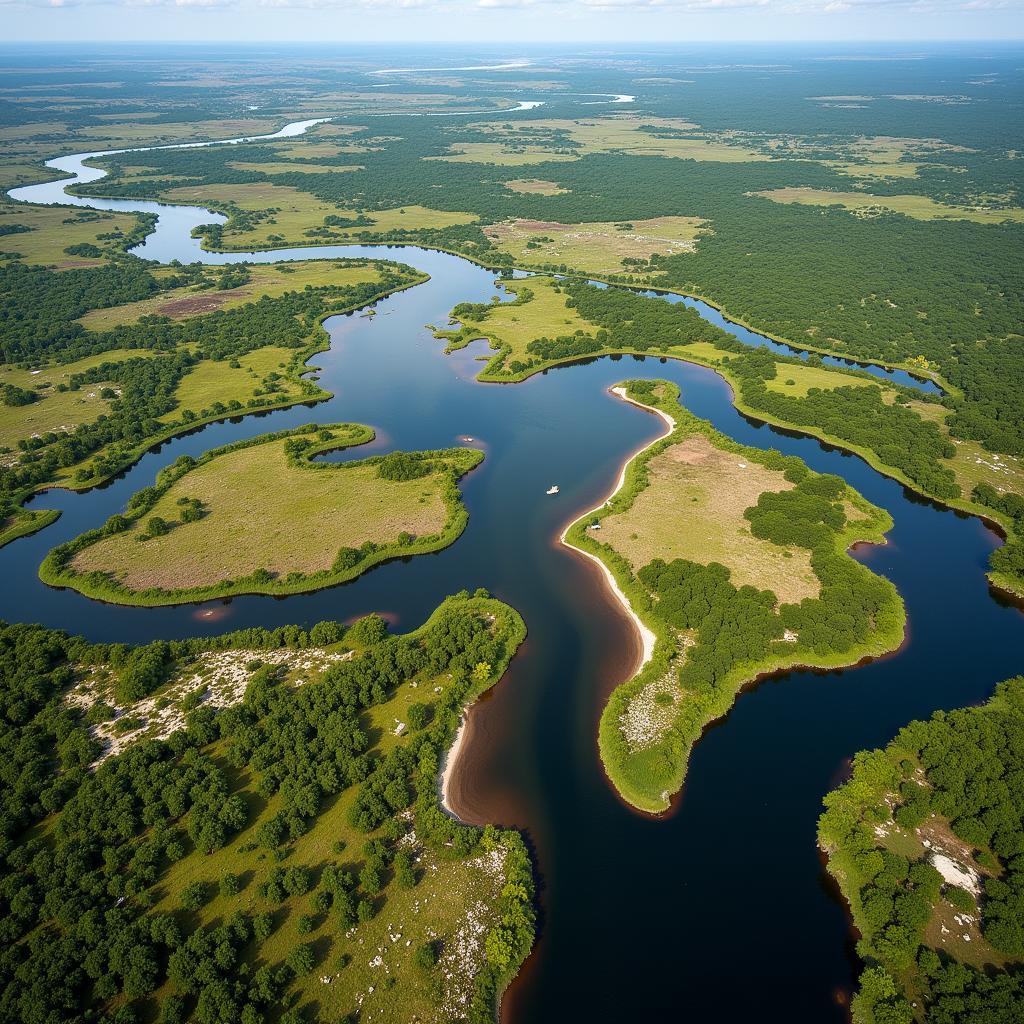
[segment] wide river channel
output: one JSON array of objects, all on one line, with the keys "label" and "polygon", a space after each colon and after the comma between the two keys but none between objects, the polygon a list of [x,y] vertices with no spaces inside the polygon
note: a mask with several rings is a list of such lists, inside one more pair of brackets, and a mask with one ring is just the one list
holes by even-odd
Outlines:
[{"label": "wide river channel", "polygon": [[[103,177],[78,155],[50,162],[76,178],[11,191],[17,200],[158,213],[158,227],[135,252],[148,259],[216,264],[366,256],[399,260],[429,273],[431,281],[377,303],[377,316],[346,315],[327,320],[331,349],[312,359],[331,401],[219,423],[161,446],[108,486],[80,494],[54,490],[35,499],[35,506],[63,510],[53,527],[0,549],[0,619],[40,622],[97,640],[141,641],[210,634],[250,625],[307,624],[380,610],[401,630],[413,629],[449,593],[482,585],[523,613],[530,635],[502,682],[471,713],[451,795],[453,808],[466,820],[515,826],[527,833],[538,867],[541,925],[537,949],[504,1000],[504,1019],[518,1022],[704,1020],[842,1022],[858,970],[846,910],[826,876],[814,842],[822,797],[841,777],[854,751],[884,744],[910,719],[986,699],[997,682],[1022,670],[1024,615],[991,591],[985,577],[987,557],[999,539],[979,521],[923,501],[853,456],[749,420],[734,409],[728,386],[711,370],[676,361],[613,357],[553,370],[516,385],[478,384],[480,343],[447,357],[424,324],[444,324],[455,303],[486,301],[497,292],[495,275],[458,257],[417,248],[338,246],[227,254],[203,252],[190,234],[195,225],[224,219],[200,208],[67,196],[66,185]],[[790,672],[744,693],[727,719],[710,729],[694,751],[686,787],[669,815],[657,819],[634,814],[618,800],[603,775],[596,744],[597,721],[608,692],[631,671],[638,637],[595,566],[557,542],[562,528],[609,493],[627,456],[661,432],[661,421],[607,393],[619,380],[638,375],[676,381],[688,408],[740,442],[798,455],[817,471],[838,473],[895,518],[887,546],[859,548],[854,555],[894,581],[907,603],[909,640],[899,654],[846,672]],[[370,423],[378,439],[347,458],[388,450],[445,447],[469,437],[486,452],[486,461],[463,482],[470,526],[456,543],[439,554],[386,564],[348,585],[283,599],[252,597],[175,608],[137,609],[102,604],[39,583],[37,568],[49,548],[103,522],[176,458],[264,432],[308,422]],[[767,340],[725,324],[751,344]],[[299,135],[305,122],[282,130]]]}]

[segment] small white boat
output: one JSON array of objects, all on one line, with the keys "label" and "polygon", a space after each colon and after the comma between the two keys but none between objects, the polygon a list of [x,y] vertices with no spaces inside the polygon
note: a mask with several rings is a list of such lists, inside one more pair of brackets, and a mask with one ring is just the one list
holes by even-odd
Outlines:
[{"label": "small white boat", "polygon": [[547,495],[555,495],[559,493],[559,487],[556,485],[552,485],[546,492]]}]

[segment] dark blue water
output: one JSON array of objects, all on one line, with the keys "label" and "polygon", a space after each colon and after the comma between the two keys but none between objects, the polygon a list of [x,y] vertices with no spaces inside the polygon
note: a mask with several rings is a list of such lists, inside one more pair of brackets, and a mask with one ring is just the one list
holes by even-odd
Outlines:
[{"label": "dark blue water", "polygon": [[[485,301],[495,290],[494,276],[453,256],[403,248],[399,257],[431,273],[431,282],[379,303],[377,317],[347,316],[327,321],[333,347],[314,359],[333,398],[327,403],[219,424],[165,445],[109,486],[81,495],[53,491],[36,499],[36,507],[60,507],[64,514],[53,527],[0,550],[0,618],[46,622],[97,639],[133,641],[207,634],[251,624],[310,623],[378,610],[392,613],[401,629],[416,627],[446,594],[483,585],[521,611],[531,633],[504,681],[474,711],[455,797],[464,816],[522,827],[534,845],[541,880],[542,928],[538,949],[505,1005],[518,1021],[719,1019],[824,1022],[845,1018],[839,998],[855,981],[845,911],[824,880],[813,834],[822,799],[854,751],[886,742],[907,720],[986,698],[997,681],[1021,670],[1024,616],[991,596],[983,572],[995,539],[979,522],[920,501],[858,459],[748,421],[732,408],[728,387],[709,370],[672,361],[609,358],[552,371],[511,387],[475,383],[480,344],[446,358],[423,324],[441,322],[458,301]],[[816,470],[838,473],[895,517],[889,544],[857,555],[896,583],[907,602],[911,639],[900,655],[858,669],[830,674],[792,673],[742,696],[726,721],[712,728],[695,750],[687,785],[674,815],[660,821],[635,815],[619,802],[604,779],[596,749],[596,723],[608,689],[624,677],[635,637],[607,594],[596,569],[556,543],[562,526],[608,493],[624,456],[660,432],[660,421],[608,395],[608,387],[629,376],[662,377],[679,383],[686,406],[742,442],[800,455]],[[101,522],[175,458],[272,429],[341,419],[369,423],[379,431],[373,451],[451,445],[468,434],[484,447],[488,458],[464,483],[470,525],[456,544],[439,554],[384,565],[349,585],[285,599],[255,597],[181,608],[135,609],[104,605],[38,583],[36,567],[51,546]],[[557,499],[543,493],[552,482],[562,489]]]}]

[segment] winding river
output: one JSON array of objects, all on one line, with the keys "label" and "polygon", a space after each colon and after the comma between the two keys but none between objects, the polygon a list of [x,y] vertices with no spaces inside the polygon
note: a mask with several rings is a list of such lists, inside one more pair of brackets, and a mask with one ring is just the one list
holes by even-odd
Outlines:
[{"label": "winding river", "polygon": [[[466,820],[518,826],[527,833],[538,862],[542,916],[538,948],[504,1000],[506,1019],[525,1022],[690,1020],[840,1022],[857,972],[845,910],[825,876],[815,846],[815,825],[823,797],[857,749],[883,744],[909,719],[985,699],[998,681],[1021,670],[1024,616],[991,592],[985,578],[986,557],[999,540],[978,521],[919,499],[853,456],[749,420],[735,411],[727,385],[711,370],[675,361],[614,356],[552,371],[511,387],[476,383],[480,343],[447,357],[423,324],[443,323],[455,303],[487,301],[496,289],[495,275],[456,256],[406,246],[386,254],[431,274],[430,282],[379,302],[376,317],[342,316],[326,321],[332,348],[314,359],[331,401],[218,423],[163,445],[112,483],[84,494],[56,491],[37,496],[35,505],[63,510],[54,526],[0,549],[0,618],[41,622],[99,639],[133,641],[210,634],[243,626],[344,619],[372,610],[386,612],[400,630],[417,626],[446,594],[483,585],[523,613],[530,634],[504,681],[472,711],[451,791],[452,806]],[[910,640],[900,654],[848,672],[791,672],[751,689],[695,749],[686,788],[669,816],[657,820],[632,813],[618,801],[603,776],[596,748],[596,724],[607,692],[629,674],[638,654],[637,637],[593,565],[556,542],[563,526],[610,491],[625,457],[661,431],[658,419],[609,395],[609,386],[636,374],[674,380],[687,407],[741,442],[799,455],[816,470],[838,473],[895,518],[888,545],[858,549],[856,556],[896,582],[907,603]],[[486,450],[487,460],[463,482],[470,526],[456,544],[441,553],[383,565],[350,585],[284,599],[253,597],[176,608],[138,609],[105,605],[41,585],[35,571],[48,548],[100,523],[178,456],[306,421],[371,423],[379,433],[373,451],[442,447],[469,435]],[[66,196],[74,179],[12,190],[14,199],[159,214],[157,229],[134,252],[149,259],[215,264],[384,255],[380,247],[334,246],[232,254],[204,253],[190,229],[223,218],[199,208]],[[51,162],[65,173],[102,176],[79,156]],[[554,499],[543,493],[554,482],[562,489]]]}]

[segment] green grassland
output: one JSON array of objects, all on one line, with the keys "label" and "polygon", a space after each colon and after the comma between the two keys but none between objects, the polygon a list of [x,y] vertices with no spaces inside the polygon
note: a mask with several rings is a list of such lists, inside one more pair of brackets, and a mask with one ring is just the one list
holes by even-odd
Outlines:
[{"label": "green grassland", "polygon": [[[135,237],[139,221],[134,215],[0,202],[0,231],[13,229],[12,233],[0,235],[0,251],[17,254],[22,262],[45,265],[59,270],[100,266],[104,261],[103,257],[123,250],[129,240]],[[89,246],[98,250],[93,254],[84,250],[78,253],[65,251],[81,246]]]},{"label": "green grassland", "polygon": [[[582,517],[567,530],[565,542],[604,563],[638,616],[655,637],[653,656],[638,674],[615,690],[602,715],[598,740],[607,773],[624,800],[652,814],[666,810],[685,779],[690,750],[708,724],[726,713],[743,686],[762,675],[797,666],[840,667],[895,650],[903,640],[906,616],[896,588],[848,557],[845,550],[859,540],[882,544],[892,519],[837,479],[811,475],[801,461],[738,445],[678,405],[678,389],[669,383],[632,382],[625,385],[629,400],[666,412],[676,423],[670,434],[630,460],[622,489],[605,505]],[[772,470],[798,485],[781,496],[825,482],[840,495],[844,511],[835,525],[818,531],[810,564],[820,587],[814,597],[808,588],[797,605],[784,605],[775,590],[778,568],[787,551],[798,568],[795,549],[812,547],[797,535],[783,544],[761,531],[747,509],[743,512],[757,540],[737,537],[738,506],[754,494],[748,489],[731,501],[727,490],[740,478],[747,489],[746,469],[755,466],[767,483]],[[661,564],[690,566],[693,574],[712,564],[716,551],[724,554],[725,578],[770,592],[771,614],[724,610],[713,637],[703,636],[697,619],[682,627],[661,610],[670,596],[655,594],[641,579],[658,561],[639,567],[642,558],[661,559]],[[664,472],[665,461],[695,453],[707,455],[701,476]],[[686,529],[698,520],[709,550],[681,546],[676,529]],[[727,657],[722,638],[738,628],[743,635],[764,637]],[[861,600],[868,609],[853,631],[837,624]],[[644,512],[660,517],[671,506],[673,529],[646,520]],[[770,554],[760,548],[771,540],[779,550]],[[713,506],[716,519],[704,521]]]},{"label": "green grassland", "polygon": [[435,337],[448,341],[447,351],[455,351],[474,340],[486,338],[497,352],[477,378],[483,381],[511,379],[513,373],[505,368],[518,358],[527,358],[527,346],[531,341],[551,333],[573,334],[579,331],[592,331],[594,326],[580,317],[574,310],[568,307],[555,278],[533,277],[527,282],[504,282],[504,289],[516,297],[513,301],[493,304],[489,306],[455,307],[451,315],[460,325],[456,330],[435,330]]},{"label": "green grassland", "polygon": [[510,255],[518,266],[566,265],[575,271],[602,277],[631,272],[630,263],[645,262],[654,254],[665,255],[696,251],[698,238],[709,230],[699,218],[663,217],[634,222],[604,222],[565,224],[552,221],[515,220],[502,222],[486,227],[483,232],[495,248]]},{"label": "green grassland", "polygon": [[[825,391],[848,386],[869,386],[876,381],[865,377],[856,377],[821,366],[801,365],[787,365],[780,368],[778,375],[766,384],[769,390],[799,397],[806,397],[813,387]],[[895,390],[888,393],[895,395]]]},{"label": "green grassland", "polygon": [[456,481],[484,458],[475,448],[379,457],[340,464],[313,462],[315,455],[371,441],[374,432],[364,426],[340,424],[265,435],[206,453],[198,460],[184,458],[158,476],[156,484],[129,501],[128,514],[53,550],[39,572],[46,582],[120,603],[154,605],[181,603],[240,593],[299,593],[341,583],[390,558],[434,551],[449,545],[464,529],[467,519]]},{"label": "green grassland", "polygon": [[[78,855],[50,876],[48,885],[83,887],[78,908],[106,906],[83,933],[83,917],[43,910],[31,921],[5,913],[5,922],[37,950],[19,973],[19,984],[39,1002],[88,1013],[129,1007],[141,1020],[200,1014],[215,1003],[226,1020],[251,1020],[254,1009],[275,1019],[467,1020],[479,1024],[494,1018],[500,996],[533,945],[533,881],[529,856],[518,832],[464,827],[439,806],[438,775],[464,709],[500,679],[526,632],[517,612],[480,592],[448,599],[413,633],[391,638],[376,615],[353,625],[323,622],[311,629],[245,630],[224,637],[135,648],[97,646],[34,627],[4,627],[5,672],[22,671],[21,661],[44,649],[59,686],[46,689],[46,713],[65,717],[81,757],[103,756],[93,770],[65,783],[61,805],[36,823],[30,808],[23,824],[57,850],[75,849]],[[127,940],[135,969],[95,988],[78,965],[87,954],[117,962],[116,949]],[[104,751],[98,730],[112,732],[173,707],[162,730],[143,730]],[[33,990],[45,962],[67,953],[68,972]],[[5,883],[33,883],[38,862],[5,865]],[[140,688],[137,666],[160,662],[160,672]],[[78,876],[81,871],[114,887],[101,896]],[[99,797],[102,806],[91,812],[91,831],[81,832],[81,813]],[[103,804],[101,792],[122,797]]]},{"label": "green grassland", "polygon": [[331,164],[315,164],[300,162],[252,162],[233,162],[229,165],[238,170],[249,171],[270,175],[285,174],[296,172],[314,174],[352,172],[365,169],[359,165],[342,166]]},{"label": "green grassland", "polygon": [[694,433],[646,460],[647,485],[636,497],[629,508],[601,520],[600,540],[626,559],[634,574],[656,557],[725,564],[737,586],[747,585],[775,591],[781,603],[794,603],[820,595],[820,581],[813,571],[809,550],[792,545],[780,545],[754,536],[743,513],[765,493],[791,489],[783,473],[714,446],[704,434]]},{"label": "green grassland", "polygon": [[36,393],[39,397],[29,405],[17,406],[0,405],[0,457],[16,448],[19,440],[30,436],[71,430],[78,424],[92,421],[110,410],[110,402],[100,394],[106,384],[100,382],[71,390],[69,386],[70,377],[99,365],[152,354],[144,350],[124,350],[84,358],[63,364],[54,364],[34,370],[6,367],[0,368],[0,383]]},{"label": "green grassland", "polygon": [[[172,202],[202,204],[228,212],[229,220],[222,230],[207,235],[215,240],[211,248],[244,251],[259,249],[358,239],[400,230],[413,232],[440,229],[474,222],[478,218],[470,213],[438,210],[416,205],[375,210],[363,210],[323,201],[292,186],[261,182],[248,184],[181,186],[165,191],[162,197]],[[329,217],[337,217],[344,221],[365,217],[371,223],[349,228],[342,225],[335,229],[325,220]]]},{"label": "green grassland", "polygon": [[446,155],[432,158],[458,163],[483,163],[504,166],[526,166],[543,163],[572,161],[589,154],[628,154],[632,156],[660,157],[715,163],[737,163],[768,160],[771,156],[745,145],[727,133],[704,133],[695,125],[682,119],[628,116],[575,119],[540,119],[520,125],[497,122],[476,123],[470,126],[473,130],[493,136],[493,141],[452,143]]},{"label": "green grassland", "polygon": [[512,179],[503,182],[505,188],[517,194],[552,196],[565,194],[569,191],[560,187],[557,183],[542,179]]},{"label": "green grassland", "polygon": [[267,395],[273,395],[276,401],[308,400],[309,396],[295,376],[295,350],[268,345],[229,362],[224,361],[203,360],[194,369],[184,376],[175,393],[176,402],[175,417],[188,410],[201,418],[217,403],[240,401],[243,405]]}]

